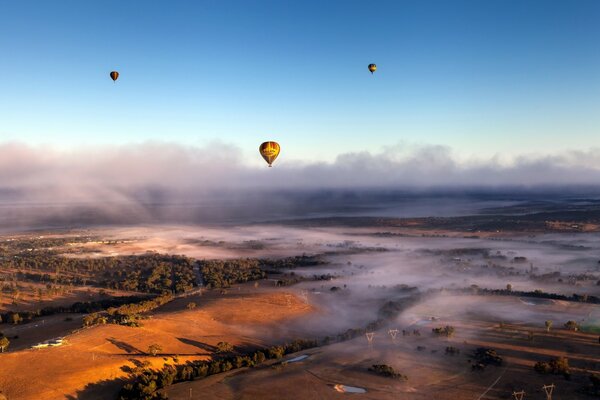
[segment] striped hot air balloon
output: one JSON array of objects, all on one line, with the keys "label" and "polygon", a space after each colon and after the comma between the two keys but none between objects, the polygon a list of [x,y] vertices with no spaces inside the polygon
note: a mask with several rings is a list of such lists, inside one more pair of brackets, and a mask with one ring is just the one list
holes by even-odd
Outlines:
[{"label": "striped hot air balloon", "polygon": [[109,75],[111,79],[112,79],[115,83],[119,76],[119,73],[116,71],[111,71]]},{"label": "striped hot air balloon", "polygon": [[268,141],[261,144],[259,148],[259,152],[264,159],[269,165],[269,167],[272,167],[272,164],[278,156],[280,152],[280,145],[276,142],[272,141]]}]

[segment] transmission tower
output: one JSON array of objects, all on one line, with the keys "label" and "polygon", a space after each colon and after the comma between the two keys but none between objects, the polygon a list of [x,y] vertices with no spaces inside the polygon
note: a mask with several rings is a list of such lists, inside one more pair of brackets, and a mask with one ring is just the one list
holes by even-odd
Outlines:
[{"label": "transmission tower", "polygon": [[376,332],[367,332],[365,333],[370,349],[372,346],[373,340],[375,333]]},{"label": "transmission tower", "polygon": [[545,385],[542,387],[545,392],[546,396],[547,396],[547,400],[552,400],[552,398],[553,390],[555,389],[555,385],[553,384],[549,385]]},{"label": "transmission tower", "polygon": [[395,341],[397,335],[399,331],[398,329],[391,329],[387,331],[389,332],[388,333],[392,339],[392,341]]},{"label": "transmission tower", "polygon": [[520,392],[513,392],[512,395],[514,399],[515,400],[523,400],[523,399],[525,395],[525,391],[521,390]]}]

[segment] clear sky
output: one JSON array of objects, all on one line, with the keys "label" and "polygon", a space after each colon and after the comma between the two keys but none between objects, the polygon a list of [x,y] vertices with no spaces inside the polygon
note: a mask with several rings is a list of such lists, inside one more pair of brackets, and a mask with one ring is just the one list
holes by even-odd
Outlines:
[{"label": "clear sky", "polygon": [[[258,144],[265,140],[278,140],[287,156],[299,160],[333,159],[339,153],[377,150],[400,143],[449,145],[461,156],[514,156],[523,152],[553,153],[565,149],[584,149],[600,146],[600,1],[528,1],[524,0],[426,1],[324,1],[224,1],[162,1],[0,0],[0,140],[66,146],[163,140],[202,146],[217,140],[237,146],[247,157],[256,157]],[[122,75],[114,85],[107,74],[115,68]],[[371,61],[379,66],[373,77],[366,68]]]}]

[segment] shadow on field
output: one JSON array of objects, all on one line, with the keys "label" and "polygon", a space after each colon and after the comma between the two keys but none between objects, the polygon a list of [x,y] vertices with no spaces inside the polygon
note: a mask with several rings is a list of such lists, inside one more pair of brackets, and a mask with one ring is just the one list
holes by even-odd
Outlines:
[{"label": "shadow on field", "polygon": [[199,348],[210,353],[214,353],[218,351],[217,347],[201,342],[195,340],[184,338],[177,338],[179,341],[185,344],[194,346]]},{"label": "shadow on field", "polygon": [[65,398],[69,400],[103,399],[109,399],[116,398],[120,389],[126,382],[122,379],[114,379],[110,380],[104,380],[97,382],[87,384],[84,388],[77,391],[75,396],[68,395]]},{"label": "shadow on field", "polygon": [[125,342],[120,341],[114,338],[107,338],[106,340],[117,347],[118,348],[128,353],[135,353],[144,354],[146,353],[137,348]]}]

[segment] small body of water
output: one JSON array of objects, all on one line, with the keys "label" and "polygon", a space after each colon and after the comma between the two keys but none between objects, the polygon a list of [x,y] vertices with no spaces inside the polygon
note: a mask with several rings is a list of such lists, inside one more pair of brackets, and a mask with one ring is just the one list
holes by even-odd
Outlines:
[{"label": "small body of water", "polygon": [[282,364],[285,364],[299,362],[304,360],[310,356],[307,355],[302,355],[298,356],[286,361],[283,361]]},{"label": "small body of water", "polygon": [[366,393],[367,391],[366,389],[358,387],[349,386],[340,384],[336,384],[335,386],[334,384],[334,390],[335,390],[342,393]]},{"label": "small body of water", "polygon": [[550,299],[524,298],[519,298],[520,301],[524,304],[533,306],[546,305],[550,305],[555,303],[554,300]]},{"label": "small body of water", "polygon": [[419,326],[423,326],[428,325],[435,321],[437,321],[430,318],[428,319],[423,319],[416,321],[413,325]]}]

